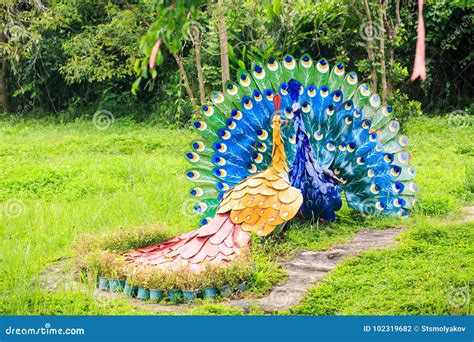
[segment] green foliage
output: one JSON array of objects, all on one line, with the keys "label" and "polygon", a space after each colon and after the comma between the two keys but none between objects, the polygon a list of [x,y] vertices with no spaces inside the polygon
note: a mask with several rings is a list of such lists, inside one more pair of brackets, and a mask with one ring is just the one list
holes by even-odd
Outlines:
[{"label": "green foliage", "polygon": [[[228,29],[230,63],[232,72],[258,58],[264,60],[271,56],[281,57],[288,52],[296,56],[308,52],[315,58],[323,57],[346,62],[350,69],[358,71],[361,79],[368,79],[371,65],[380,70],[379,40],[375,37],[376,62],[367,59],[367,41],[361,33],[367,20],[362,3],[350,0],[294,1],[247,1],[225,0],[222,9],[216,3],[193,0],[174,1],[174,6],[163,0],[98,2],[90,0],[64,0],[48,2],[46,6],[32,0],[18,2],[7,0],[0,5],[1,28],[6,38],[0,41],[0,54],[7,71],[3,81],[10,100],[10,111],[18,113],[30,100],[34,104],[26,111],[28,115],[45,116],[52,112],[63,121],[68,122],[103,109],[113,112],[116,117],[124,116],[172,125],[183,125],[190,120],[193,109],[183,86],[173,54],[178,54],[183,61],[194,94],[198,91],[195,57],[195,45],[191,36],[196,29],[202,37],[201,57],[206,92],[220,88],[220,60],[217,21],[224,14]],[[417,101],[421,103],[424,111],[437,113],[471,105],[472,64],[473,4],[467,1],[429,0],[425,7],[428,79],[422,84],[407,82],[412,67],[415,48],[417,9],[413,2],[401,2],[399,31],[392,37],[385,33],[388,79],[393,89],[393,101],[402,108],[397,111],[403,118],[420,110]],[[148,58],[158,39],[162,40],[155,69],[148,69]],[[387,23],[396,23],[395,2],[388,2]],[[374,14],[379,2],[369,1]],[[129,94],[132,84],[137,96]],[[31,113],[33,107],[41,109]],[[393,51],[393,61],[388,57]]]},{"label": "green foliage", "polygon": [[143,5],[127,6],[113,5],[109,3],[98,10],[103,12],[103,19],[95,24],[90,26],[75,14],[73,18],[79,22],[86,24],[82,30],[72,35],[63,45],[66,60],[59,69],[67,83],[79,83],[83,82],[94,83],[102,83],[109,81],[116,83],[122,79],[128,82],[133,73],[133,64],[139,57],[139,46],[137,38],[145,33],[144,27],[150,16]]},{"label": "green foliage", "polygon": [[[163,0],[153,1],[151,7],[155,15],[155,19],[148,29],[147,34],[143,36],[140,42],[140,50],[145,57],[140,61],[136,60],[134,66],[138,79],[133,83],[132,92],[136,94],[142,78],[148,78],[149,72],[154,79],[157,75],[157,71],[154,69],[155,65],[159,65],[163,64],[165,57],[160,47],[161,41],[172,54],[178,54],[183,48],[183,44],[190,38],[193,29],[200,29],[196,25],[196,19],[199,13],[198,8],[200,1],[192,0],[182,0],[176,1],[171,4]],[[158,49],[153,61],[149,62],[149,58],[152,54],[153,49]]]},{"label": "green foliage", "polygon": [[91,273],[97,275],[104,277],[108,279],[123,279],[125,275],[125,269],[126,265],[123,257],[111,252],[103,250],[96,250],[80,257],[84,260],[84,264]]},{"label": "green foliage", "polygon": [[430,119],[421,117],[414,120],[410,120],[406,126],[405,133],[410,139],[409,147],[413,156],[412,161],[417,173],[415,181],[420,187],[418,196],[421,211],[426,210],[428,214],[434,214],[441,215],[453,210],[464,204],[472,203],[474,199],[473,194],[466,176],[471,172],[473,163],[472,154],[474,148],[472,140],[473,126],[459,127],[451,124],[449,116],[444,118]]},{"label": "green foliage", "polygon": [[176,280],[175,284],[177,284],[173,287],[169,287],[166,289],[178,289],[188,291],[198,290],[200,287],[200,275],[197,274],[188,270],[187,270],[179,272],[176,276]]},{"label": "green foliage", "polygon": [[417,117],[423,115],[422,106],[420,102],[416,100],[410,100],[407,94],[401,93],[397,88],[392,94],[389,100],[393,107],[396,119],[401,122],[402,127],[404,127],[407,121],[407,119]]},{"label": "green foliage", "polygon": [[[125,272],[125,276],[127,284],[134,287],[144,287],[147,282],[149,278],[149,273],[146,269],[142,268],[134,267],[129,267]],[[153,289],[155,289],[154,286]]]},{"label": "green foliage", "polygon": [[431,198],[427,198],[419,204],[419,208],[424,214],[432,216],[442,216],[458,208],[458,202],[449,195],[440,195],[437,197]]},{"label": "green foliage", "polygon": [[174,288],[173,280],[168,277],[167,278],[167,274],[157,269],[149,268],[143,271],[147,273],[144,278],[143,286],[148,289],[153,290],[164,290]]},{"label": "green foliage", "polygon": [[125,276],[128,283],[137,286],[142,286],[148,289],[170,290],[172,289],[189,290],[193,290],[230,285],[234,287],[244,281],[251,281],[253,274],[253,259],[247,255],[243,255],[238,257],[226,265],[217,265],[207,264],[201,273],[196,273],[189,270],[184,270],[177,272],[169,270],[162,270],[154,268],[142,268],[138,267],[127,269]]}]

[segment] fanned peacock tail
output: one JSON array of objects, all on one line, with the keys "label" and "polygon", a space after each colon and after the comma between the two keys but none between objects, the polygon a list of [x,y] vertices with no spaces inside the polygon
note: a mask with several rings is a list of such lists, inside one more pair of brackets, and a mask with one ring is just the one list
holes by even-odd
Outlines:
[{"label": "fanned peacock tail", "polygon": [[305,55],[298,61],[288,54],[281,62],[271,57],[265,64],[257,60],[253,61],[250,72],[239,68],[236,82],[227,82],[224,92],[211,93],[211,103],[202,107],[203,120],[193,123],[201,138],[192,143],[192,151],[185,156],[193,166],[185,173],[196,184],[189,192],[196,199],[195,212],[200,215],[200,224],[204,225],[216,214],[216,210],[225,193],[244,178],[268,168],[272,161],[272,120],[275,110],[273,98],[277,92],[281,97],[281,118],[290,121],[282,129],[282,137],[290,171],[291,185],[302,190],[304,202],[300,212],[304,217],[321,217],[332,221],[341,205],[340,193],[343,192],[350,207],[359,211],[376,215],[393,215],[406,216],[414,205],[417,186],[413,181],[416,171],[409,165],[410,155],[406,149],[409,140],[399,133],[400,123],[392,118],[393,107],[381,105],[380,97],[372,92],[366,84],[359,84],[357,74],[353,72],[346,72],[344,64],[338,63],[331,69],[327,60],[313,61],[309,55]]}]

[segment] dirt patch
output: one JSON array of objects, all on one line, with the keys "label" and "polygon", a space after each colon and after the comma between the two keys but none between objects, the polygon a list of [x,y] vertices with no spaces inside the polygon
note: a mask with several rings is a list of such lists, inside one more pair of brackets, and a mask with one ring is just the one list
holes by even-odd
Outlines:
[{"label": "dirt patch", "polygon": [[469,222],[474,221],[474,206],[463,207],[463,213],[464,215],[462,220],[464,221],[462,222]]}]

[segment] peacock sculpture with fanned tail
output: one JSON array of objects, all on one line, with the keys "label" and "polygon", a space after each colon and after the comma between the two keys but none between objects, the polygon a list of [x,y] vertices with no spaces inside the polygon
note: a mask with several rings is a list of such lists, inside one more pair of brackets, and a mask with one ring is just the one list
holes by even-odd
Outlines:
[{"label": "peacock sculpture with fanned tail", "polygon": [[237,72],[237,82],[227,82],[224,93],[216,92],[211,94],[211,104],[202,107],[203,120],[193,123],[201,137],[192,143],[192,151],[185,155],[192,165],[185,175],[196,184],[189,193],[196,199],[195,211],[199,216],[200,228],[156,246],[152,246],[134,251],[128,255],[128,262],[176,270],[187,268],[199,272],[206,263],[226,264],[249,247],[251,232],[264,236],[283,226],[297,215],[308,220],[334,221],[345,197],[348,207],[366,214],[405,217],[414,206],[417,187],[413,180],[416,171],[409,165],[410,155],[406,149],[409,140],[399,133],[400,123],[392,118],[393,107],[382,105],[380,97],[365,84],[359,84],[357,74],[353,72],[346,72],[344,64],[338,63],[331,69],[327,60],[314,61],[306,54],[298,61],[288,54],[280,61],[270,58],[266,64],[256,60],[252,63],[251,72],[241,69]]}]

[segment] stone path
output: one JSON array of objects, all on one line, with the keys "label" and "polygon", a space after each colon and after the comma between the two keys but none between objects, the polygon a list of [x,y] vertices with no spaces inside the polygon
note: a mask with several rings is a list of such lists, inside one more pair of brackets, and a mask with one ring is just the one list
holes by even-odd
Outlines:
[{"label": "stone path", "polygon": [[276,285],[267,296],[257,299],[245,299],[232,301],[229,305],[242,307],[246,312],[250,306],[255,306],[259,307],[266,313],[271,313],[283,310],[287,310],[293,306],[298,305],[310,286],[322,281],[328,273],[332,270],[344,259],[355,256],[371,249],[379,249],[388,248],[394,246],[397,236],[404,230],[400,228],[392,228],[394,229],[376,230],[372,230],[364,229],[360,231],[347,243],[338,245],[327,251],[299,251],[294,259],[281,263],[288,273],[288,278],[285,283]]},{"label": "stone path", "polygon": [[462,218],[462,221],[465,222],[469,222],[474,221],[474,206],[471,206],[467,207],[463,207],[463,211],[464,215]]}]

